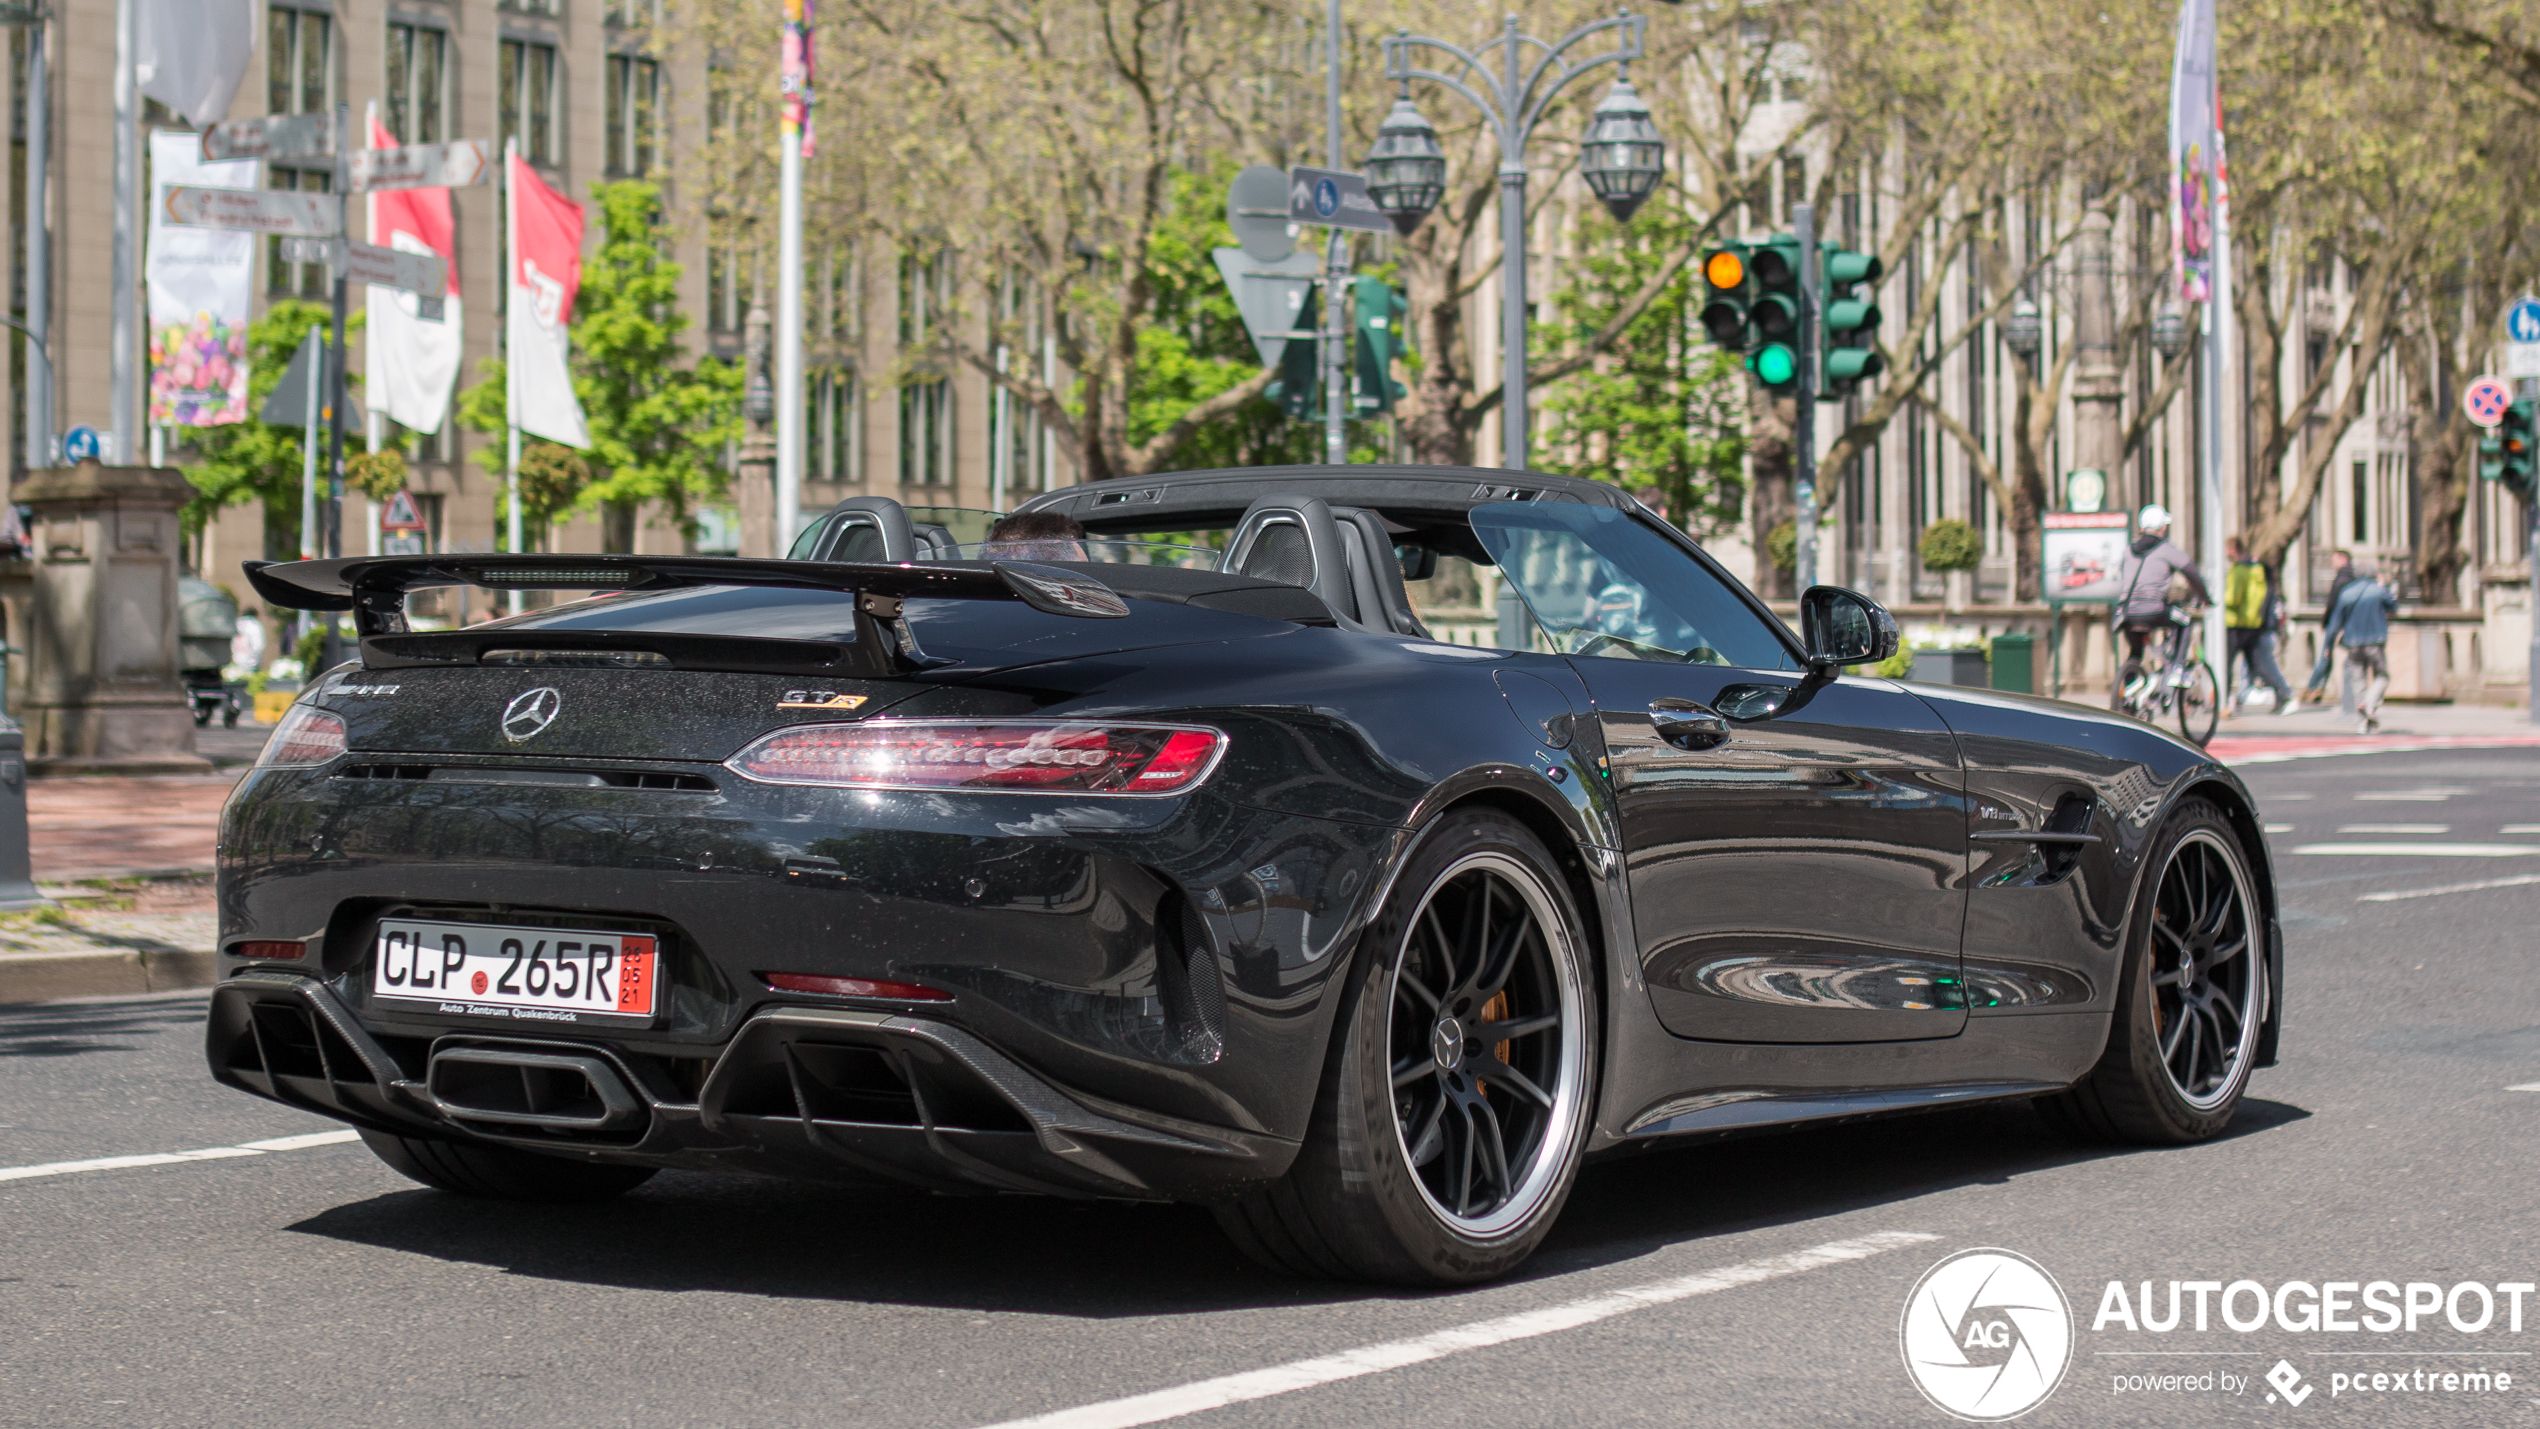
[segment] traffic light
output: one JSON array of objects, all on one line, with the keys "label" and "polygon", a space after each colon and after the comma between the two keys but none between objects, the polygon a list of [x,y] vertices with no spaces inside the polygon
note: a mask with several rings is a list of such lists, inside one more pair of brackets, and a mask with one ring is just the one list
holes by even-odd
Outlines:
[{"label": "traffic light", "polygon": [[1712,343],[1730,352],[1745,352],[1753,340],[1749,326],[1750,251],[1745,244],[1729,243],[1712,248],[1703,254],[1701,270],[1707,296],[1699,317]]},{"label": "traffic light", "polygon": [[1362,418],[1391,411],[1406,392],[1391,376],[1394,359],[1408,354],[1409,346],[1402,319],[1407,315],[1406,299],[1380,279],[1362,276],[1354,279],[1354,379],[1352,397],[1353,415]]},{"label": "traffic light", "polygon": [[1748,263],[1752,295],[1748,305],[1749,324],[1755,340],[1746,365],[1767,390],[1779,396],[1795,391],[1800,370],[1796,345],[1801,303],[1799,247],[1795,239],[1783,234],[1753,248]]},{"label": "traffic light", "polygon": [[2501,447],[2500,480],[2506,488],[2525,501],[2531,501],[2540,490],[2540,468],[2534,465],[2540,454],[2534,447],[2540,444],[2540,403],[2529,397],[2511,403],[2496,431],[2496,438]]},{"label": "traffic light", "polygon": [[[1322,414],[1320,336],[1292,336],[1286,341],[1278,361],[1280,375],[1265,388],[1264,397],[1280,407],[1290,420],[1315,420]],[[1319,289],[1308,289],[1294,323],[1294,333],[1320,334]]]},{"label": "traffic light", "polygon": [[1821,246],[1820,331],[1822,335],[1821,399],[1849,396],[1863,379],[1877,376],[1885,366],[1876,346],[1876,330],[1882,316],[1875,302],[1859,290],[1866,285],[1876,285],[1884,271],[1879,258],[1826,244]]}]

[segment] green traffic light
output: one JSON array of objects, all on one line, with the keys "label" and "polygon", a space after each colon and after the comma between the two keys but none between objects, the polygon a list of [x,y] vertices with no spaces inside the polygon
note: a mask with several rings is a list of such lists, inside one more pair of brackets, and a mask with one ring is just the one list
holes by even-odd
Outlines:
[{"label": "green traffic light", "polygon": [[1760,348],[1749,361],[1750,368],[1766,387],[1779,387],[1792,381],[1796,375],[1796,357],[1791,349],[1779,343],[1772,343]]}]

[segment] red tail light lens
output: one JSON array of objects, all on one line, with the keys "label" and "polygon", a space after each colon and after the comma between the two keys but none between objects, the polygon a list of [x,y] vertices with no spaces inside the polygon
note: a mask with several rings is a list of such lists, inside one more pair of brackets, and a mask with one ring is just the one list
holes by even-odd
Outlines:
[{"label": "red tail light lens", "polygon": [[241,958],[261,960],[297,960],[305,957],[306,945],[302,940],[284,941],[250,941],[232,945],[231,954]]},{"label": "red tail light lens", "polygon": [[342,754],[347,747],[345,726],[339,718],[309,705],[293,706],[268,740],[257,763],[269,767],[303,767],[321,764]]},{"label": "red tail light lens", "polygon": [[1226,735],[1209,728],[1138,724],[911,720],[795,728],[770,734],[728,761],[728,768],[759,782],[865,788],[944,789],[1122,795],[1174,794],[1190,790],[1207,777],[1225,748]]},{"label": "red tail light lens", "polygon": [[771,989],[800,993],[906,1001],[950,1001],[952,994],[931,987],[895,981],[833,976],[761,972],[760,977]]}]

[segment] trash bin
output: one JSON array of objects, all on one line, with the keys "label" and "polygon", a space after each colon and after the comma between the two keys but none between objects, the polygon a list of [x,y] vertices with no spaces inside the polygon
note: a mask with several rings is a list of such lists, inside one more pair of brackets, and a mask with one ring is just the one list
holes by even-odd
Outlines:
[{"label": "trash bin", "polygon": [[16,722],[0,714],[0,908],[24,908],[48,903],[32,882],[27,804],[27,780],[23,731]]},{"label": "trash bin", "polygon": [[1914,652],[1911,678],[1918,682],[1983,688],[1989,683],[1984,652],[1977,648],[1919,650]]},{"label": "trash bin", "polygon": [[1991,644],[1991,688],[2001,691],[2036,693],[2035,658],[2036,636],[2025,632],[2007,632],[1994,637]]}]

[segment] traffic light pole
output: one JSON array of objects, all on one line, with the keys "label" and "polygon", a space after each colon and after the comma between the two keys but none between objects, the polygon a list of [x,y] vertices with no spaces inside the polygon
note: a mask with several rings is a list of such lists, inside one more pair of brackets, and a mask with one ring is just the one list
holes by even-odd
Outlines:
[{"label": "traffic light pole", "polygon": [[1819,359],[1817,349],[1819,255],[1815,235],[1812,204],[1792,205],[1793,232],[1799,247],[1798,313],[1795,336],[1797,362],[1796,403],[1792,434],[1794,482],[1796,504],[1794,582],[1796,591],[1803,593],[1817,582],[1817,507],[1814,409]]},{"label": "traffic light pole", "polygon": [[[2540,489],[2535,489],[2533,497],[2523,502],[2530,584],[2527,605],[2533,612],[2530,641],[2527,658],[2528,718],[2535,724],[2540,724]],[[2540,378],[2524,377],[2517,384],[2517,397],[2540,401]]]}]

